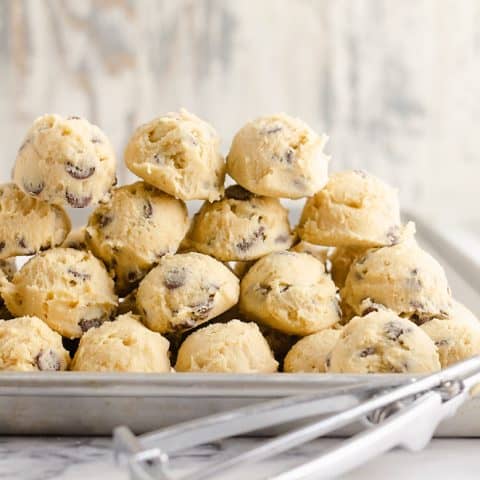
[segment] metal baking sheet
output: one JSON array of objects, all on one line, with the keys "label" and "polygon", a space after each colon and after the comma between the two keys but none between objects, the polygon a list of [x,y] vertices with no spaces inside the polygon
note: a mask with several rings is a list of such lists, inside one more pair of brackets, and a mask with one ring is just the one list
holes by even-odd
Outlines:
[{"label": "metal baking sheet", "polygon": [[[116,425],[125,424],[139,434],[187,420],[230,409],[293,394],[309,393],[335,386],[348,385],[366,379],[361,375],[298,374],[243,375],[213,374],[103,374],[68,372],[44,373],[1,373],[0,378],[0,434],[106,435],[110,435]],[[471,262],[469,258],[424,223],[411,215],[406,215],[407,219],[416,220],[419,242],[439,259],[446,269],[454,295],[476,313],[480,312],[480,295],[477,289],[480,284],[480,269]],[[480,437],[480,397],[464,405],[457,415],[441,424],[436,435],[445,436]],[[410,381],[414,377],[407,375],[368,375],[368,382],[386,387],[393,384]],[[351,433],[358,428],[353,426],[348,432],[344,431],[338,434]]]}]

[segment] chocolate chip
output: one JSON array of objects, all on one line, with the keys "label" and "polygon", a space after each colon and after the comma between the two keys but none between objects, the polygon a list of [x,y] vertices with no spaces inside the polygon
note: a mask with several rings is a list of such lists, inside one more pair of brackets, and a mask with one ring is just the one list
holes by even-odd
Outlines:
[{"label": "chocolate chip", "polygon": [[97,216],[97,222],[100,228],[104,228],[108,226],[113,220],[113,217],[109,215],[99,214]]},{"label": "chocolate chip", "polygon": [[60,360],[56,352],[50,349],[45,351],[41,350],[35,358],[35,363],[40,371],[58,371],[61,369],[61,365]]},{"label": "chocolate chip", "polygon": [[174,268],[169,271],[165,274],[163,282],[165,286],[168,290],[174,290],[184,285],[186,277],[186,272],[184,268]]},{"label": "chocolate chip", "polygon": [[290,237],[289,235],[285,234],[281,234],[277,236],[274,241],[276,243],[286,243],[289,241]]},{"label": "chocolate chip", "polygon": [[96,168],[95,166],[87,167],[83,166],[83,167],[76,165],[71,162],[67,162],[65,165],[65,171],[72,177],[79,180],[83,180],[88,178],[92,176],[95,172]]},{"label": "chocolate chip", "polygon": [[0,251],[1,253],[4,249],[6,245],[6,242],[4,241],[0,241]]},{"label": "chocolate chip", "polygon": [[118,177],[115,175],[112,185],[112,186],[116,186],[118,183]]},{"label": "chocolate chip", "polygon": [[158,153],[153,156],[153,160],[158,164],[163,163],[163,157]]},{"label": "chocolate chip", "polygon": [[264,128],[262,131],[263,134],[267,134],[268,135],[277,133],[283,130],[283,127],[279,125],[273,125],[275,126]]},{"label": "chocolate chip", "polygon": [[359,352],[359,356],[362,358],[375,354],[376,351],[374,347],[368,347]]},{"label": "chocolate chip", "polygon": [[191,316],[195,321],[201,320],[205,320],[210,312],[213,308],[215,293],[211,293],[208,298],[205,302],[198,303],[189,306],[192,310]]},{"label": "chocolate chip", "polygon": [[292,286],[290,285],[284,285],[280,287],[280,293],[284,293],[284,292],[288,291],[288,289]]},{"label": "chocolate chip", "polygon": [[449,343],[448,339],[442,339],[440,340],[435,342],[435,345],[438,347],[445,346],[449,344]]},{"label": "chocolate chip", "polygon": [[233,185],[228,187],[225,191],[225,196],[229,199],[233,199],[243,201],[247,201],[251,199],[254,195],[249,191],[245,189],[239,185]]},{"label": "chocolate chip", "polygon": [[418,301],[413,300],[409,302],[410,306],[416,310],[422,311],[425,309],[425,305],[422,303]]},{"label": "chocolate chip", "polygon": [[44,190],[45,186],[45,182],[42,181],[38,183],[35,183],[24,180],[23,184],[25,191],[26,191],[32,195],[38,195]]},{"label": "chocolate chip", "polygon": [[390,227],[386,234],[386,237],[389,242],[390,245],[395,245],[399,243],[400,239],[400,227],[397,225],[393,225],[395,226]]},{"label": "chocolate chip", "polygon": [[96,328],[102,325],[105,319],[101,318],[94,318],[92,319],[82,319],[78,322],[78,326],[81,328],[82,332],[86,332],[90,329],[92,328]]},{"label": "chocolate chip", "polygon": [[411,275],[414,276],[418,275],[418,269],[416,268],[411,270]]},{"label": "chocolate chip", "polygon": [[25,249],[27,249],[27,246],[26,241],[24,237],[19,237],[21,238],[17,239],[17,242],[20,248]]},{"label": "chocolate chip", "polygon": [[265,232],[264,234],[265,228],[261,225],[249,238],[245,238],[236,244],[236,248],[241,251],[246,251],[250,249],[258,240],[265,241],[266,237]]},{"label": "chocolate chip", "polygon": [[74,194],[67,191],[65,194],[66,199],[69,204],[74,208],[84,208],[88,206],[91,202],[92,200],[92,196],[80,197]]},{"label": "chocolate chip", "polygon": [[393,322],[388,322],[385,326],[385,334],[387,338],[393,341],[398,341],[399,337],[403,335],[409,331],[408,329],[404,329],[402,326],[397,323],[392,321]]},{"label": "chocolate chip", "polygon": [[284,157],[284,159],[286,163],[291,164],[293,160],[294,156],[294,150],[290,148],[285,152]]},{"label": "chocolate chip", "polygon": [[151,218],[153,214],[153,207],[150,201],[148,200],[147,199],[143,207],[143,216],[147,219]]},{"label": "chocolate chip", "polygon": [[91,142],[95,144],[100,144],[104,142],[98,137],[92,137],[91,140]]},{"label": "chocolate chip", "polygon": [[325,365],[328,369],[331,365],[331,357],[330,355],[331,354],[327,355],[325,362]]},{"label": "chocolate chip", "polygon": [[181,322],[173,324],[171,324],[171,329],[173,333],[177,333],[186,330],[190,329],[196,326],[196,321],[193,319],[186,319]]},{"label": "chocolate chip", "polygon": [[67,120],[81,120],[81,117],[77,116],[71,116],[67,117]]},{"label": "chocolate chip", "polygon": [[89,280],[91,277],[91,275],[87,273],[79,272],[71,268],[70,268],[66,271],[75,278],[80,280],[85,281]]},{"label": "chocolate chip", "polygon": [[378,312],[378,307],[374,306],[375,305],[371,305],[365,309],[362,313],[363,316],[367,315],[374,312]]}]

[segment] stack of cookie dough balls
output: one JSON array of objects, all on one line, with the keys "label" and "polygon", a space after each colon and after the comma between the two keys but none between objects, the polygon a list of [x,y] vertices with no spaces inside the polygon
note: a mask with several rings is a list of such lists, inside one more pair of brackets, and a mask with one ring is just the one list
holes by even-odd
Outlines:
[{"label": "stack of cookie dough balls", "polygon": [[[98,127],[77,116],[44,115],[33,122],[18,152],[11,182],[0,187],[0,370],[165,373],[180,372],[225,373],[419,373],[433,372],[480,352],[480,323],[475,315],[453,298],[442,266],[416,243],[414,224],[402,224],[397,191],[363,169],[328,174],[330,158],[324,151],[328,136],[318,134],[302,121],[283,114],[264,116],[246,123],[234,137],[226,159],[221,153],[219,136],[210,124],[185,110],[164,114],[135,129],[127,143],[123,158],[128,169],[139,178],[129,185],[117,186],[116,159],[108,138]],[[284,199],[305,199],[298,225],[291,225]],[[68,209],[90,207],[88,223],[72,230]],[[203,201],[196,214],[188,218],[189,201]],[[17,270],[16,256],[31,257]],[[225,187],[227,173],[236,183]]]},{"label": "stack of cookie dough balls", "polygon": [[471,356],[480,353],[479,321],[452,297],[444,269],[433,257],[417,244],[413,224],[402,225],[396,191],[377,178],[363,171],[357,170],[333,174],[325,187],[306,201],[297,230],[301,241],[332,248],[328,251],[326,264],[339,293],[342,316],[340,323],[298,341],[285,358],[284,370],[290,372],[378,373],[422,373],[434,371]]}]

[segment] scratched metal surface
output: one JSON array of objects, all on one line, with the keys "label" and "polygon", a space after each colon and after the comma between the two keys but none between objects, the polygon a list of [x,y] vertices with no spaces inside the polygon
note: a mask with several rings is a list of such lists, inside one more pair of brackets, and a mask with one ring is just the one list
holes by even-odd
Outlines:
[{"label": "scratched metal surface", "polygon": [[[132,128],[162,112],[184,106],[211,121],[222,135],[225,152],[232,135],[247,119],[268,112],[285,111],[301,117],[317,129],[332,136],[327,150],[332,154],[332,170],[363,166],[401,189],[402,202],[436,218],[479,221],[474,201],[480,169],[480,137],[477,133],[480,85],[480,3],[475,0],[405,0],[361,1],[339,0],[175,0],[84,0],[4,0],[0,2],[0,179],[6,180],[25,129],[35,117],[45,112],[80,114],[99,124],[111,138],[120,156]],[[123,167],[121,181],[129,180]]]}]

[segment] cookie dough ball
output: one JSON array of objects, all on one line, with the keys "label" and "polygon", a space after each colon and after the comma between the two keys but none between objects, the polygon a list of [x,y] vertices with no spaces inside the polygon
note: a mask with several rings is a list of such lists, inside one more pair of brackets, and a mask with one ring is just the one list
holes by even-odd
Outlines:
[{"label": "cookie dough ball", "polygon": [[327,267],[327,262],[329,258],[329,253],[332,247],[327,247],[319,245],[312,244],[304,241],[300,241],[292,247],[291,247],[290,251],[301,253],[307,253],[311,255],[321,262],[325,266]]},{"label": "cookie dough ball", "polygon": [[52,330],[39,318],[27,316],[6,321],[0,319],[0,371],[53,371],[66,370],[70,362],[69,353],[63,348],[61,336]]},{"label": "cookie dough ball", "polygon": [[64,241],[61,245],[61,247],[66,248],[72,248],[78,250],[87,250],[88,248],[86,242],[86,227],[82,227],[71,231],[67,236]]},{"label": "cookie dough ball", "polygon": [[323,264],[309,254],[284,251],[270,254],[256,262],[241,281],[240,309],[247,317],[258,321],[288,334],[304,336],[332,326],[340,320],[340,312],[336,296],[336,287],[324,268]]},{"label": "cookie dough ball", "polygon": [[288,212],[277,199],[255,196],[236,184],[226,189],[225,196],[222,200],[212,203],[205,203],[200,210],[194,217],[186,242],[193,249],[203,253],[211,255],[222,261],[247,261],[257,259],[271,252],[287,249],[292,245],[294,238],[288,219]]},{"label": "cookie dough ball", "polygon": [[430,255],[418,246],[414,239],[410,239],[397,245],[368,251],[364,256],[357,259],[351,266],[341,293],[343,300],[352,308],[355,313],[360,315],[377,304],[382,305],[405,317],[411,317],[416,320],[440,316],[445,317],[451,307],[451,297],[445,272],[439,263]]},{"label": "cookie dough ball", "polygon": [[137,306],[147,327],[161,333],[184,331],[195,327],[221,314],[237,303],[239,295],[239,282],[237,278],[225,265],[206,255],[192,252],[163,257],[158,264],[145,278],[140,284],[137,295]]},{"label": "cookie dough ball", "polygon": [[113,372],[125,372],[164,373],[170,371],[170,363],[168,354],[169,342],[161,335],[148,329],[140,322],[139,317],[132,314],[124,314],[113,321],[104,323],[100,327],[91,329],[82,336],[71,366],[71,370],[82,371]]},{"label": "cookie dough ball", "polygon": [[68,338],[78,338],[90,328],[98,326],[110,317],[117,305],[117,299],[113,290],[113,282],[102,263],[90,253],[72,249],[56,248],[39,254],[28,261],[14,276],[11,282],[1,279],[2,294],[8,309],[16,316],[31,315],[37,316],[47,323],[53,330]]},{"label": "cookie dough ball", "polygon": [[188,228],[188,214],[184,203],[142,182],[114,189],[111,201],[98,207],[90,217],[86,233],[87,244],[91,251],[107,265],[115,276],[116,290],[121,295],[125,295],[137,286],[139,282],[164,255],[175,253]]},{"label": "cookie dough ball", "polygon": [[177,198],[184,200],[191,200],[196,199],[213,201],[219,199],[223,194],[225,174],[225,161],[219,151],[219,137],[211,125],[183,109],[178,113],[169,113],[141,126],[135,131],[126,148],[125,159],[127,167],[134,173],[142,178],[148,183]]},{"label": "cookie dough ball", "polygon": [[365,248],[382,246],[398,243],[402,232],[397,191],[392,188],[377,178],[363,171],[356,170],[337,173],[331,176],[326,186],[312,197],[307,200],[301,216],[298,232],[302,240],[321,245],[361,247]]},{"label": "cookie dough ball", "polygon": [[325,364],[328,356],[340,337],[341,333],[340,329],[329,328],[303,338],[298,341],[289,351],[284,362],[284,371],[290,373],[324,373],[326,370]]},{"label": "cookie dough ball", "polygon": [[27,193],[41,200],[56,204],[65,205],[75,208],[83,208],[107,199],[111,188],[116,182],[115,172],[116,166],[115,155],[112,146],[106,136],[97,126],[90,124],[87,120],[75,116],[64,118],[58,115],[49,114],[36,119],[27,134],[24,142],[18,152],[13,172],[13,177],[16,184]]},{"label": "cookie dough ball", "polygon": [[0,185],[0,259],[23,255],[32,255],[39,251],[61,245],[70,230],[71,224],[68,216],[62,208],[33,198],[23,192],[13,183]]},{"label": "cookie dough ball", "polygon": [[447,367],[457,362],[480,354],[480,321],[464,306],[458,302],[454,302],[448,317],[444,319],[432,319],[420,326],[434,342],[438,349],[442,368]]},{"label": "cookie dough ball", "polygon": [[329,137],[325,135],[318,136],[308,125],[301,121],[283,114],[278,114],[259,118],[248,123],[235,135],[227,160],[227,172],[241,185],[248,190],[257,194],[273,197],[299,198],[312,195],[323,187],[327,183],[329,157],[322,152]]},{"label": "cookie dough ball", "polygon": [[393,312],[386,310],[380,310],[361,317],[355,317],[344,327],[339,338],[327,359],[326,363],[327,371],[333,373],[425,373],[440,370],[440,362],[436,346],[426,333],[419,327],[409,320],[399,317]]},{"label": "cookie dough ball", "polygon": [[194,332],[184,341],[179,350],[175,369],[179,372],[206,372],[229,373],[272,373],[277,371],[278,365],[266,341],[256,324],[242,322],[238,320],[233,320],[225,324],[215,323]]},{"label": "cookie dough ball", "polygon": [[353,247],[336,247],[329,257],[331,268],[331,275],[334,282],[338,288],[343,288],[347,276],[350,268],[353,262],[366,254],[367,250],[363,248]]}]

